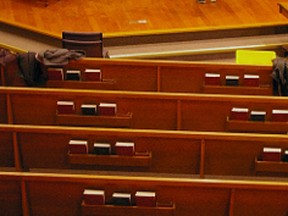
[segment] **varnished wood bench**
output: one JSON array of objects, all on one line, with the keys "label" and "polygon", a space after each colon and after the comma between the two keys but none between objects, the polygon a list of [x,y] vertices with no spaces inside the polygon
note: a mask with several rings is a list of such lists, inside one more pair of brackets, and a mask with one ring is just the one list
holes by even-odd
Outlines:
[{"label": "varnished wood bench", "polygon": [[[61,125],[99,127],[117,127],[139,129],[187,130],[194,131],[217,131],[269,133],[287,133],[288,127],[286,122],[272,121],[272,109],[281,109],[288,110],[287,98],[281,97],[242,96],[228,95],[190,94],[168,93],[132,92],[114,91],[102,91],[84,90],[33,88],[0,87],[0,101],[4,102],[0,106],[1,115],[0,120],[4,123],[24,124],[47,125]],[[105,117],[97,115],[89,116],[85,116],[81,114],[81,105],[87,103],[97,104],[101,102],[112,102],[117,104],[117,115]],[[266,111],[265,121],[237,120],[231,119],[231,110],[235,107],[243,107],[253,111]],[[67,115],[57,114],[57,101],[72,101],[75,105],[75,113]]]},{"label": "varnished wood bench", "polygon": [[[274,147],[281,148],[283,152],[288,149],[288,139],[286,135],[271,135],[203,132],[173,131],[145,130],[113,129],[97,128],[77,128],[53,126],[10,125],[4,124],[0,126],[0,141],[2,144],[0,150],[0,167],[14,168],[19,171],[28,171],[31,169],[56,169],[61,170],[70,169],[74,170],[123,171],[133,171],[137,173],[155,173],[188,174],[200,177],[213,176],[257,176],[288,176],[288,162],[262,161],[262,153],[264,147]],[[135,154],[130,156],[123,156],[115,154],[114,146],[117,141],[127,141],[135,143]],[[88,154],[73,154],[69,153],[69,141],[72,139],[78,139],[88,141],[89,150]],[[111,144],[112,150],[111,155],[96,155],[93,151],[93,144],[96,142],[103,142]]]},{"label": "varnished wood bench", "polygon": [[[243,65],[219,63],[205,63],[173,61],[133,60],[91,59],[88,58],[77,61],[72,61],[64,67],[64,74],[66,70],[81,70],[82,76],[86,68],[100,69],[102,74],[103,80],[99,82],[82,80],[78,81],[64,80],[51,80],[46,83],[46,87],[63,88],[110,90],[141,91],[156,92],[171,92],[194,93],[238,94],[257,95],[272,95],[272,80],[270,75],[273,67],[269,66]],[[2,69],[2,86],[24,86],[25,84],[15,73],[15,67],[7,65],[5,69]],[[244,86],[244,74],[255,75],[259,75],[260,79],[259,86]],[[205,84],[205,74],[215,73],[220,75],[220,84],[216,85],[209,85]],[[229,86],[225,85],[225,75],[235,75],[239,76],[239,86]]]},{"label": "varnished wood bench", "polygon": [[[41,215],[45,216],[52,215],[56,216],[65,215],[75,216],[82,215],[153,215],[166,216],[179,215],[183,216],[198,215],[212,215],[216,216],[231,215],[261,215],[265,216],[276,215],[286,215],[288,210],[287,208],[288,188],[286,182],[241,180],[223,180],[219,179],[209,180],[194,179],[189,177],[166,176],[158,177],[145,176],[109,175],[97,175],[44,173],[0,172],[0,180],[1,184],[0,191],[1,197],[0,201],[1,213],[5,215]],[[105,192],[105,197],[106,203],[103,205],[88,205],[83,202],[83,191],[88,188],[102,190]],[[157,205],[154,207],[143,207],[135,205],[134,197],[135,191],[155,191]],[[114,192],[128,193],[132,195],[132,206],[121,206],[110,204],[111,197]]]}]

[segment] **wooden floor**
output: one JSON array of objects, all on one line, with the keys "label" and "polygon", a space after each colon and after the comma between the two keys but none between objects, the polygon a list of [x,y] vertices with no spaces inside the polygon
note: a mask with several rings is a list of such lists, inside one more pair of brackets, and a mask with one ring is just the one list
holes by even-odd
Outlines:
[{"label": "wooden floor", "polygon": [[288,19],[279,13],[278,0],[219,0],[215,3],[212,3],[208,0],[206,4],[198,4],[196,0],[179,0],[175,1],[165,0],[143,0],[139,1],[133,0],[124,0],[120,1],[110,0],[86,0],[82,1],[76,0],[48,0],[49,4],[47,7],[35,0],[2,0],[0,4],[1,11],[0,16],[0,21],[29,29],[46,34],[51,36],[60,37],[63,30],[81,31],[100,31],[104,33],[104,37],[110,37],[122,35],[134,35],[157,34],[176,32],[189,32],[216,29],[226,29],[238,27],[244,27],[282,25],[288,23]]}]

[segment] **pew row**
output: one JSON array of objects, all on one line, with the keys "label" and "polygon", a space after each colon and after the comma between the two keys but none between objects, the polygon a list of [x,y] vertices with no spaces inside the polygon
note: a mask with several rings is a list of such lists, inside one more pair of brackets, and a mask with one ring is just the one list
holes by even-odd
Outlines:
[{"label": "pew row", "polygon": [[[204,178],[208,176],[274,176],[283,177],[288,176],[288,162],[281,159],[278,161],[265,161],[263,158],[263,149],[268,147],[271,148],[278,148],[282,149],[281,158],[288,149],[288,139],[287,135],[250,134],[228,133],[175,131],[147,130],[141,130],[94,128],[47,126],[17,125],[12,125],[2,124],[0,127],[0,167],[14,168],[19,171],[28,171],[31,169],[47,169],[95,171],[128,171],[138,173],[144,172],[149,173],[189,174]],[[123,142],[133,142],[135,151],[132,155],[120,154],[115,153],[115,143],[120,141]],[[88,143],[88,152],[69,152],[69,140],[86,140]],[[111,152],[108,154],[95,153],[94,143],[104,143],[111,144]]]},{"label": "pew row", "polygon": [[[34,173],[0,172],[1,190],[1,196],[0,205],[2,214],[15,216],[22,215],[26,216],[33,215],[52,215],[56,216],[65,215],[75,216],[84,215],[136,215],[180,216],[201,215],[211,215],[220,216],[227,215],[231,216],[240,215],[261,215],[265,216],[276,215],[286,215],[288,210],[287,202],[288,194],[287,182],[258,181],[246,180],[207,180],[171,177],[157,177],[141,176],[137,177],[129,176],[64,174],[52,173]],[[138,191],[153,191],[156,195],[156,206],[140,206],[135,203],[135,193]],[[105,203],[101,204],[86,204],[86,200],[82,193],[87,189],[93,189],[105,191]],[[118,205],[111,197],[118,192],[126,193],[131,195],[130,202],[125,205]]]},{"label": "pew row", "polygon": [[[205,131],[220,131],[243,132],[272,133],[287,133],[288,129],[287,120],[287,113],[280,114],[280,118],[275,118],[274,110],[287,112],[288,108],[287,100],[283,97],[243,96],[200,94],[166,93],[133,92],[113,91],[102,91],[62,89],[27,88],[9,87],[0,87],[0,100],[4,102],[0,106],[0,119],[3,123],[26,124],[49,125],[87,126],[92,127],[117,127],[122,128],[145,129],[180,130]],[[98,104],[104,102],[115,104],[117,111],[113,116],[89,115],[82,115],[81,105],[85,104]],[[234,108],[245,108],[251,115],[250,119],[234,118],[231,112]],[[75,107],[68,114],[59,113],[58,106],[58,101],[63,102],[69,102],[71,107]],[[259,111],[262,118],[258,118]]]},{"label": "pew row", "polygon": [[[76,61],[72,61],[67,65],[58,69],[63,70],[60,80],[54,80],[55,78],[50,78],[44,86],[48,87],[61,88],[91,89],[106,90],[142,91],[157,92],[209,93],[226,94],[268,95],[273,95],[271,73],[273,68],[269,66],[244,65],[217,63],[181,62],[177,61],[173,62],[162,61],[126,60],[98,59],[86,58]],[[2,86],[20,86],[26,85],[16,72],[15,64],[11,64],[2,69]],[[86,78],[84,73],[86,69],[99,69],[101,72],[101,79],[95,81]],[[80,80],[68,80],[67,71],[75,70],[80,71]],[[238,76],[239,80],[237,86],[226,85],[226,76]],[[205,74],[218,74],[219,78],[218,83],[205,82]],[[247,84],[245,75],[254,75],[259,76],[257,84],[253,85]],[[46,72],[49,68],[45,68]]]}]

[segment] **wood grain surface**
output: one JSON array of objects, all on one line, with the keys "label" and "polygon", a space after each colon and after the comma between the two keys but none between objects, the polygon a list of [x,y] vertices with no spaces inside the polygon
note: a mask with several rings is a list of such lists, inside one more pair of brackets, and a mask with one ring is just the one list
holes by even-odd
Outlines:
[{"label": "wood grain surface", "polygon": [[49,35],[60,37],[63,30],[80,31],[102,31],[106,37],[123,35],[148,34],[156,34],[176,32],[189,32],[216,29],[229,29],[237,26],[241,28],[257,26],[283,25],[288,22],[287,18],[279,12],[278,0],[219,0],[215,3],[212,3],[208,0],[206,4],[200,4],[195,0],[179,0],[175,1],[163,0],[151,1],[153,0],[143,0],[141,1],[129,0],[116,1],[112,0],[85,0],[81,1],[71,0],[48,0],[48,6],[46,6],[38,0],[6,0],[0,2],[1,13],[0,14],[0,21],[22,27]]}]

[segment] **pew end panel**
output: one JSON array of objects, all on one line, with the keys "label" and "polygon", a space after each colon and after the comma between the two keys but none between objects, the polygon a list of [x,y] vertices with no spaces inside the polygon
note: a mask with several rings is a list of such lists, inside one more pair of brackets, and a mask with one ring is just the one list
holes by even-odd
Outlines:
[{"label": "pew end panel", "polygon": [[21,179],[17,178],[11,178],[8,176],[2,177],[1,175],[0,186],[0,203],[1,215],[17,216],[22,215],[23,210],[22,205],[22,200],[21,193],[22,195],[21,188]]},{"label": "pew end panel", "polygon": [[5,85],[5,71],[3,70],[5,70],[4,66],[0,65],[0,85],[3,86]]},{"label": "pew end panel", "polygon": [[32,124],[43,125],[48,124],[50,125],[55,124],[56,108],[57,105],[55,100],[55,96],[42,94],[30,95],[24,95],[14,94],[11,98],[13,109],[13,119],[15,124]]},{"label": "pew end panel", "polygon": [[76,216],[81,215],[80,207],[83,189],[82,183],[64,182],[50,181],[46,182],[40,181],[35,180],[35,182],[31,181],[27,181],[27,188],[28,198],[30,202],[30,211],[31,215],[41,215],[45,216],[52,215],[65,215]]},{"label": "pew end panel", "polygon": [[0,167],[15,167],[14,152],[13,142],[12,133],[0,131],[0,138],[1,136],[0,145],[0,156],[1,154],[0,161]]},{"label": "pew end panel", "polygon": [[8,117],[7,119],[8,115],[7,106],[7,102],[5,94],[0,94],[0,123],[8,123]]},{"label": "pew end panel", "polygon": [[22,157],[22,166],[24,170],[28,170],[31,168],[40,168],[69,169],[70,167],[68,163],[67,164],[68,158],[67,154],[68,150],[68,143],[72,135],[64,134],[56,134],[50,135],[52,134],[26,133],[19,133],[18,137],[20,149],[20,154]]}]

